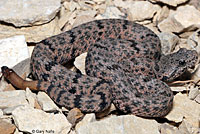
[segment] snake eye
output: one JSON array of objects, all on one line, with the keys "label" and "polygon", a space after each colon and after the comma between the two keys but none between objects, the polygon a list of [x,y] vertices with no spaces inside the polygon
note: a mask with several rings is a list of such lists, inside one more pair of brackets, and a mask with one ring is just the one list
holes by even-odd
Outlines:
[{"label": "snake eye", "polygon": [[186,64],[185,60],[179,60],[179,65],[183,66],[187,65]]}]

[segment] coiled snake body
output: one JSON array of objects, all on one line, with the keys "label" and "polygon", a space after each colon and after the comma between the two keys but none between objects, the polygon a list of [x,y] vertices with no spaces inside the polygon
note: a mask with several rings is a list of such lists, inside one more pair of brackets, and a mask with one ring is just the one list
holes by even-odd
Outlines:
[{"label": "coiled snake body", "polygon": [[[161,47],[159,37],[146,27],[130,21],[118,19],[106,19],[104,20],[97,20],[83,24],[63,33],[46,39],[37,44],[32,55],[31,62],[32,74],[38,80],[37,88],[45,90],[50,97],[59,105],[63,106],[70,109],[75,107],[84,112],[100,112],[108,108],[112,102],[119,110],[125,113],[130,113],[141,116],[148,117],[158,117],[163,116],[168,113],[172,106],[173,98],[173,93],[164,81],[170,81],[178,77],[190,67],[194,66],[197,60],[197,53],[191,50],[181,49],[178,52],[164,56],[161,52]],[[83,75],[66,69],[63,65],[84,52],[88,52],[86,59],[86,71],[87,75]]]}]

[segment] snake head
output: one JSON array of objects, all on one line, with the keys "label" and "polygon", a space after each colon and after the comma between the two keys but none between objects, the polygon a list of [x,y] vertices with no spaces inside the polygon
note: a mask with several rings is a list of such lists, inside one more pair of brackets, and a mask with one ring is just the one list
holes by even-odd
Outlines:
[{"label": "snake head", "polygon": [[158,78],[159,76],[162,81],[171,81],[183,74],[187,69],[192,68],[194,67],[198,60],[198,53],[194,50],[188,50],[184,48],[180,48],[177,52],[167,55],[165,55],[161,56],[160,61],[161,62],[157,62],[159,63],[155,65],[155,70],[159,73]]}]

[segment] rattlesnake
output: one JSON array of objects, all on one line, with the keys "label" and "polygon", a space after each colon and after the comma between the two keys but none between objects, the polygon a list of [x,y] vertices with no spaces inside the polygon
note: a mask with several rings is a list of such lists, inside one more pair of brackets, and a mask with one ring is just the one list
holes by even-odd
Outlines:
[{"label": "rattlesnake", "polygon": [[[161,52],[161,44],[157,35],[149,29],[141,25],[128,20],[116,19],[106,19],[102,20],[97,20],[80,25],[70,30],[55,36],[45,39],[36,45],[32,54],[31,62],[32,74],[38,81],[30,86],[36,85],[38,90],[43,90],[59,105],[70,109],[75,107],[80,109],[83,112],[100,112],[108,108],[113,103],[116,107],[116,108],[125,113],[131,113],[139,116],[150,117],[158,117],[166,115],[171,110],[173,99],[173,93],[165,82],[170,81],[176,78],[186,71],[189,68],[195,65],[198,57],[196,51],[183,49],[182,47],[178,52],[164,56]],[[63,66],[65,64],[79,55],[84,52],[88,52],[86,59],[86,75],[70,71]],[[6,77],[6,67],[2,68],[2,69]]]}]

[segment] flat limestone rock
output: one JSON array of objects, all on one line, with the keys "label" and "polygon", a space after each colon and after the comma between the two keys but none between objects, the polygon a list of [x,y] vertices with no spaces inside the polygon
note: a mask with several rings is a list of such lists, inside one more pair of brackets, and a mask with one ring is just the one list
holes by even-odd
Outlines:
[{"label": "flat limestone rock", "polygon": [[21,105],[28,105],[28,103],[26,99],[25,92],[24,90],[15,90],[13,91],[8,91],[0,92],[0,109],[5,109],[11,107],[15,107]]},{"label": "flat limestone rock", "polygon": [[171,53],[172,52],[179,41],[179,37],[176,35],[172,33],[162,32],[159,34],[158,35],[161,41],[161,46],[162,46],[161,48],[162,52],[166,55]]},{"label": "flat limestone rock", "polygon": [[86,74],[85,69],[85,62],[87,54],[88,53],[84,53],[80,55],[75,59],[74,64],[76,67],[77,68],[81,71],[82,74]]},{"label": "flat limestone rock", "polygon": [[193,126],[196,127],[198,127],[199,123],[199,120],[198,120],[200,113],[200,105],[198,104],[194,101],[190,100],[187,96],[187,95],[179,93],[174,97],[173,109],[172,107],[172,109],[168,115],[166,117],[168,120],[177,122],[177,123],[182,121],[183,119],[183,118],[189,123]]},{"label": "flat limestone rock", "polygon": [[131,3],[129,8],[128,9],[128,18],[132,21],[142,21],[144,20],[153,18],[153,17],[161,8],[161,7],[157,5],[153,5],[153,4],[147,1],[135,1]]},{"label": "flat limestone rock", "polygon": [[50,112],[54,111],[58,111],[59,109],[49,96],[44,92],[39,92],[37,96],[37,99],[39,104],[44,111],[49,111]]},{"label": "flat limestone rock", "polygon": [[3,112],[0,108],[0,119],[3,115]]},{"label": "flat limestone rock", "polygon": [[96,117],[94,113],[89,113],[91,114],[86,114],[82,120],[76,124],[75,130],[76,129],[77,129],[82,126],[92,122],[95,122],[96,121]]},{"label": "flat limestone rock", "polygon": [[29,106],[23,106],[16,108],[12,113],[14,121],[17,127],[20,131],[31,133],[49,133],[62,134],[66,134],[70,131],[71,127],[71,124],[69,123],[64,115],[59,113],[57,114],[45,113],[44,111],[37,109],[35,109]]},{"label": "flat limestone rock", "polygon": [[80,126],[76,129],[77,134],[134,134],[132,133],[139,134],[160,134],[158,130],[158,125],[159,125],[155,120],[151,120],[145,119],[131,115],[126,115],[124,116],[112,116],[108,118],[98,121],[93,122]]},{"label": "flat limestone rock", "polygon": [[102,14],[97,16],[96,19],[101,19],[116,18],[121,18],[126,15],[120,11],[117,7],[112,6],[108,6],[105,10],[106,11]]},{"label": "flat limestone rock", "polygon": [[33,107],[37,107],[35,105],[37,102],[36,98],[36,94],[32,93],[32,91],[28,88],[26,88],[26,93],[25,91],[26,98],[29,104],[29,106]]},{"label": "flat limestone rock", "polygon": [[[12,67],[23,60],[26,60],[24,59],[29,58],[29,54],[30,56],[28,49],[25,39],[25,37],[21,35],[22,36],[16,36],[0,40],[0,67],[5,66]],[[1,68],[0,71],[1,73]]]},{"label": "flat limestone rock", "polygon": [[29,27],[24,27],[18,28],[12,27],[14,26],[0,24],[0,29],[1,33],[0,35],[0,39],[7,38],[13,36],[20,35],[24,35],[26,39],[27,42],[38,42],[46,38],[60,33],[61,32],[58,26],[58,19],[55,18],[55,19],[48,23],[42,25]]},{"label": "flat limestone rock", "polygon": [[1,0],[0,5],[0,21],[7,22],[5,23],[10,23],[16,26],[16,27],[27,26],[37,25],[46,23],[53,19],[60,8],[60,0]]},{"label": "flat limestone rock", "polygon": [[188,5],[184,6],[182,6],[178,7],[176,11],[171,12],[168,18],[159,23],[158,26],[161,31],[169,32],[173,32],[178,33],[192,30],[200,26],[200,11],[195,8],[195,7]]}]

